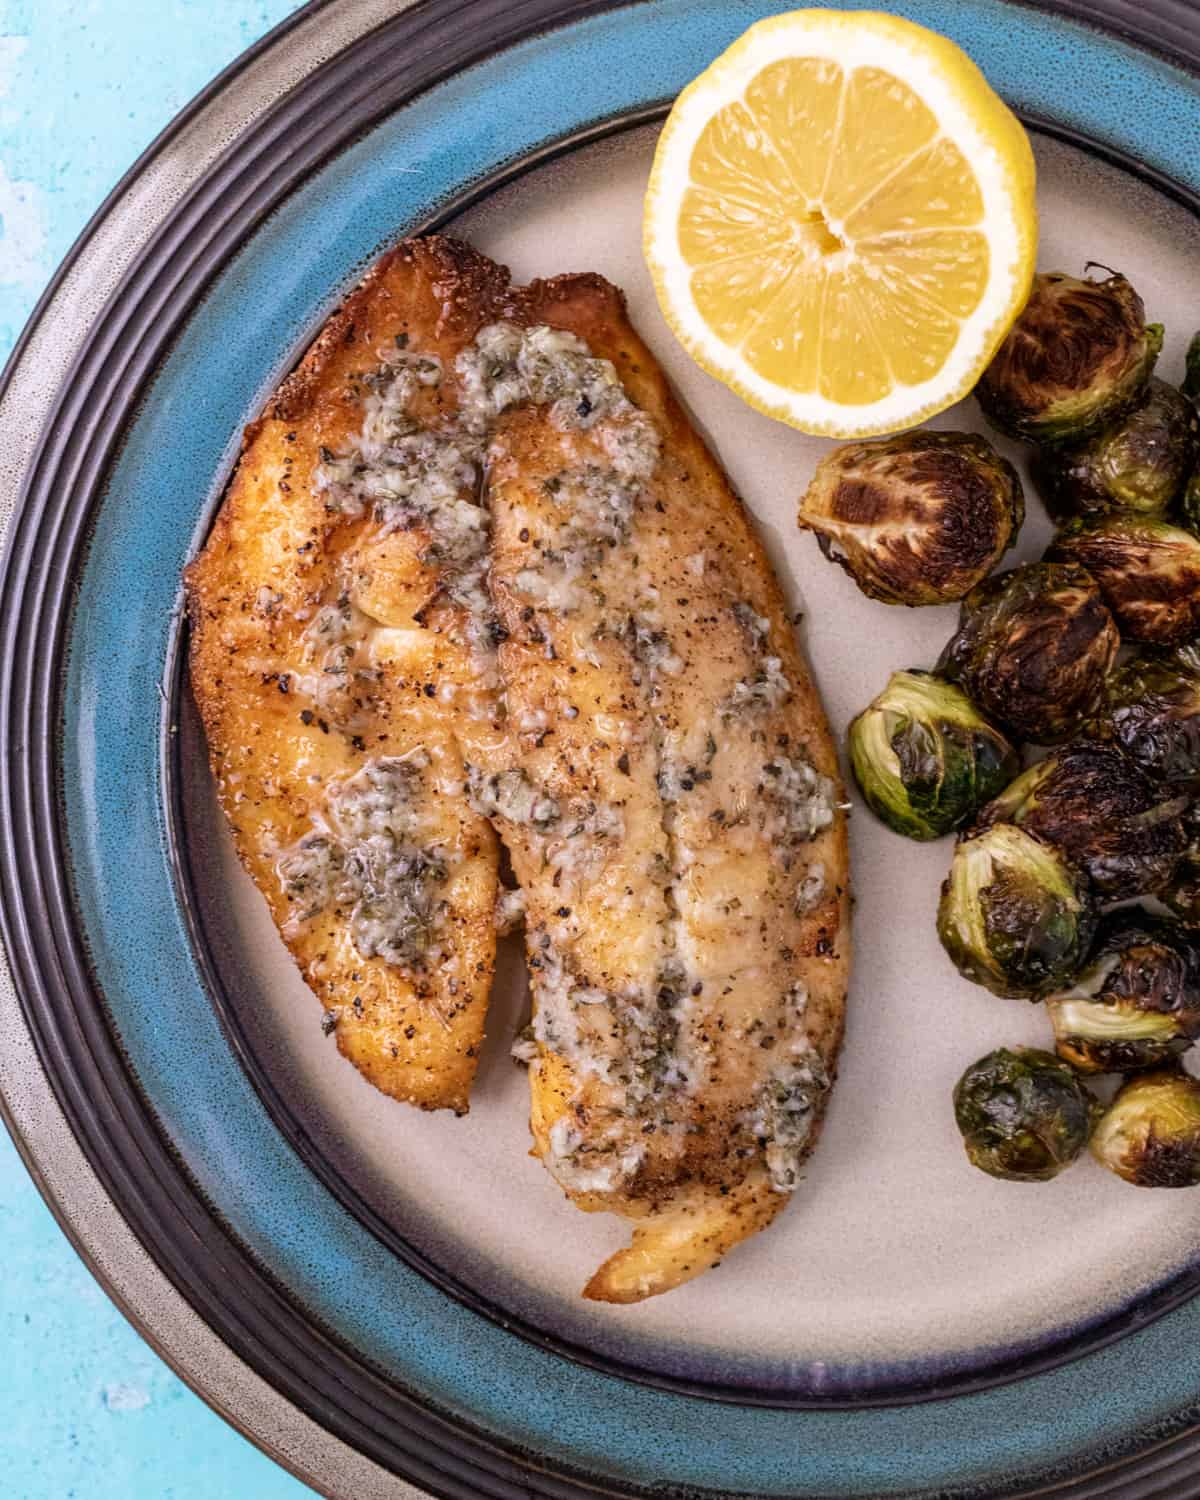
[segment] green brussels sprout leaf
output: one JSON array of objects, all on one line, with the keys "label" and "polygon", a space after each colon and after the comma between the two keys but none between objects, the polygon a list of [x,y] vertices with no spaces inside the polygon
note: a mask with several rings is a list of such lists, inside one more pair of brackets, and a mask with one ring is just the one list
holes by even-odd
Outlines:
[{"label": "green brussels sprout leaf", "polygon": [[1195,533],[1153,517],[1113,515],[1094,522],[1074,521],[1063,528],[1046,554],[1046,561],[1076,564],[1086,569],[1095,579],[1124,636],[1129,640],[1171,647],[1190,640],[1200,633],[1200,538]]},{"label": "green brussels sprout leaf", "polygon": [[1087,881],[1054,849],[1013,824],[998,823],[958,844],[942,893],[938,915],[938,933],[944,947],[961,974],[1001,996],[1037,999],[1063,986],[1084,963],[1096,927],[1097,912]]},{"label": "green brussels sprout leaf", "polygon": [[1139,404],[1114,423],[1079,443],[1043,449],[1033,464],[1035,480],[1049,510],[1062,518],[1097,516],[1112,512],[1129,511],[1162,517],[1181,493],[1200,452],[1200,418],[1190,400],[1161,380],[1152,378]]},{"label": "green brussels sprout leaf", "polygon": [[1200,935],[1175,921],[1151,913],[1140,907],[1125,907],[1102,916],[1097,938],[1087,965],[1071,986],[1047,998],[1058,1054],[1082,1072],[1129,1072],[1170,1062],[1200,1035]]},{"label": "green brussels sprout leaf", "polygon": [[1188,837],[1182,820],[1188,799],[1161,788],[1112,745],[1079,740],[1056,751],[1028,769],[979,812],[977,828],[999,823],[1014,823],[1058,849],[1074,867],[1084,872],[1101,895],[1112,901],[1153,892],[1165,886],[1187,849]]},{"label": "green brussels sprout leaf", "polygon": [[995,426],[1008,435],[1039,443],[1077,441],[1109,424],[1139,400],[1161,350],[1162,325],[1146,325],[1143,302],[1126,278],[1116,273],[1097,283],[1058,273],[1036,275],[1028,302],[975,389],[982,408]]},{"label": "green brussels sprout leaf", "polygon": [[1188,398],[1194,401],[1200,401],[1200,331],[1191,338],[1186,355],[1186,373],[1181,389]]},{"label": "green brussels sprout leaf", "polygon": [[798,524],[816,534],[823,553],[840,564],[866,594],[887,603],[917,606],[957,601],[989,573],[1015,538],[1024,517],[1023,494],[1017,472],[978,435],[920,430],[880,441],[851,443],[823,457],[800,504]]},{"label": "green brussels sprout leaf", "polygon": [[1200,782],[1200,650],[1193,644],[1170,651],[1147,649],[1114,671],[1106,682],[1102,707],[1089,728],[1094,736],[1113,744],[1146,773],[1170,785],[1194,786]]},{"label": "green brussels sprout leaf", "polygon": [[1031,1048],[998,1049],[968,1067],[954,1090],[955,1116],[970,1163],[989,1175],[1006,1180],[1033,1182],[1051,1180],[1081,1155],[1101,1106],[1072,1070],[1051,1053]]},{"label": "green brussels sprout leaf", "polygon": [[1134,1076],[1123,1085],[1097,1123],[1091,1138],[1091,1149],[1097,1160],[1126,1181],[1137,1186],[1179,1188],[1200,1184],[1200,1083],[1176,1066]]},{"label": "green brussels sprout leaf", "polygon": [[1200,535],[1200,468],[1193,470],[1186,482],[1178,504],[1179,518],[1184,526]]},{"label": "green brussels sprout leaf", "polygon": [[941,654],[936,671],[962,686],[988,717],[1022,739],[1041,744],[1054,744],[1069,738],[1096,710],[1121,641],[1116,626],[1093,578],[1081,567],[1036,562],[993,576],[973,590],[963,602],[958,630]]},{"label": "green brussels sprout leaf", "polygon": [[1015,750],[998,730],[991,726],[960,689],[928,673],[909,671],[894,673],[884,690],[849,726],[848,741],[852,770],[865,800],[877,816],[897,832],[919,840],[935,839],[962,825],[988,797],[1000,790],[1020,767]]}]

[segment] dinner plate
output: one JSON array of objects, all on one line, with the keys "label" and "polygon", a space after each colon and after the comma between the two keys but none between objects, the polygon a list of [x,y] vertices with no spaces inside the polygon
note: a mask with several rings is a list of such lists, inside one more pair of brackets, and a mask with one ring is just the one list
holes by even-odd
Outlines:
[{"label": "dinner plate", "polygon": [[[856,962],[843,1067],[821,1147],[786,1214],[713,1274],[638,1308],[597,1307],[577,1296],[589,1271],[622,1237],[617,1221],[574,1213],[528,1152],[526,1081],[506,1055],[526,1003],[519,951],[504,951],[479,1080],[467,1120],[418,1115],[373,1092],[339,1056],[228,845],[186,686],[178,572],[205,536],[248,421],[373,255],[403,233],[444,226],[528,276],[588,268],[610,276],[763,529],[838,732],[898,666],[930,665],[953,626],[953,610],[893,611],[865,599],[794,527],[794,505],[825,445],[755,414],[690,364],[661,322],[639,253],[639,204],[665,102],[769,5],[690,0],[627,5],[338,2],[307,7],[215,83],[120,185],[54,282],[14,357],[0,401],[0,477],[15,498],[0,599],[0,895],[13,984],[0,986],[0,1086],[9,1123],[65,1228],[142,1330],[207,1398],[318,1489],[335,1496],[402,1495],[405,1477],[444,1496],[721,1495],[1199,1495],[1200,1202],[1187,1194],[1137,1194],[1087,1162],[1049,1186],[998,1184],[965,1165],[948,1103],[964,1064],[996,1044],[1045,1040],[1043,1014],[961,982],[938,947],[932,918],[949,846],[903,843],[855,806]],[[1200,18],[1183,4],[1027,7],[987,0],[918,0],[892,7],[959,40],[1029,124],[1039,160],[1042,264],[1079,272],[1090,259],[1126,270],[1168,332],[1161,370],[1176,379],[1200,306]],[[1050,529],[1035,501],[1016,556],[1039,556]],[[969,401],[934,425],[986,430]]]}]

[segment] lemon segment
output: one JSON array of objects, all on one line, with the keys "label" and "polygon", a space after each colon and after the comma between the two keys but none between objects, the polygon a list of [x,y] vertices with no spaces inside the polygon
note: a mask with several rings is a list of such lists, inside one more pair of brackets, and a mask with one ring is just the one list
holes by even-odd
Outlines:
[{"label": "lemon segment", "polygon": [[644,250],[661,306],[672,329],[698,362],[755,406],[807,431],[848,437],[898,430],[951,405],[972,387],[1027,298],[1036,254],[1035,171],[1026,133],[967,56],[945,38],[894,16],[809,9],[772,18],[755,25],[679,96],[660,138],[646,198]]}]

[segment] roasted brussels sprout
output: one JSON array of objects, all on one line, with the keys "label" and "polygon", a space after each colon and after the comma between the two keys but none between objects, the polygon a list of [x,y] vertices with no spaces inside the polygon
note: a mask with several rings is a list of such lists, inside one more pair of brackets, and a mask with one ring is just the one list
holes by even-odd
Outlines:
[{"label": "roasted brussels sprout", "polygon": [[864,593],[885,603],[918,606],[959,600],[990,571],[1011,544],[1024,518],[1023,492],[1015,469],[976,434],[918,431],[879,441],[847,444],[822,458],[800,506],[798,525],[815,533],[823,553],[846,569]]},{"label": "roasted brussels sprout", "polygon": [[1045,555],[1048,561],[1077,563],[1093,575],[1123,635],[1130,640],[1168,646],[1186,642],[1200,633],[1200,538],[1194,533],[1156,518],[1127,515],[1111,516],[1094,522],[1074,521],[1063,528]]},{"label": "roasted brussels sprout", "polygon": [[1155,378],[1134,410],[1080,443],[1042,449],[1032,468],[1037,486],[1051,512],[1061,517],[1094,516],[1121,510],[1162,516],[1180,494],[1198,457],[1200,419],[1193,404],[1175,388]]},{"label": "roasted brussels sprout", "polygon": [[1200,1083],[1177,1066],[1140,1074],[1123,1084],[1095,1126],[1090,1143],[1095,1159],[1128,1182],[1142,1187],[1188,1187],[1200,1183]]},{"label": "roasted brussels sprout", "polygon": [[1200,401],[1200,331],[1191,338],[1186,355],[1185,377],[1181,387],[1183,394],[1193,401]]},{"label": "roasted brussels sprout", "polygon": [[1009,435],[1040,443],[1077,440],[1107,425],[1137,401],[1153,369],[1162,345],[1162,325],[1146,325],[1142,300],[1123,275],[1113,274],[1103,281],[1080,280],[1059,272],[1035,276],[1030,298],[975,390],[981,405],[995,426]]},{"label": "roasted brussels sprout", "polygon": [[[1192,472],[1185,485],[1179,508],[1184,523],[1200,535],[1200,464]],[[1193,336],[1187,351],[1185,377],[1181,387],[1182,394],[1200,406],[1200,331]]]},{"label": "roasted brussels sprout", "polygon": [[1200,645],[1185,645],[1171,652],[1146,650],[1113,672],[1105,685],[1104,701],[1089,731],[1096,737],[1113,743],[1148,774],[1168,784],[1185,786],[1200,783]]},{"label": "roasted brussels sprout", "polygon": [[943,884],[938,916],[938,934],[953,963],[965,977],[1004,997],[1039,999],[1063,985],[1079,970],[1087,955],[1096,926],[1096,907],[1085,877],[1073,869],[1061,853],[1015,825],[999,823],[957,844],[949,875]]},{"label": "roasted brussels sprout", "polygon": [[1200,535],[1200,467],[1192,472],[1185,485],[1178,505],[1179,517],[1185,526]]},{"label": "roasted brussels sprout", "polygon": [[1140,907],[1127,907],[1103,915],[1088,964],[1068,989],[1047,998],[1059,1056],[1083,1072],[1126,1072],[1169,1063],[1200,1035],[1200,935],[1173,920],[1154,915]]},{"label": "roasted brussels sprout", "polygon": [[1073,866],[1084,872],[1101,895],[1112,901],[1153,892],[1165,886],[1189,846],[1183,817],[1188,801],[1153,782],[1114,746],[1082,740],[1061,748],[1028,769],[980,811],[976,826],[981,829],[1000,823],[1013,823],[1059,850]]},{"label": "roasted brussels sprout", "polygon": [[1022,738],[1047,745],[1067,739],[1094,712],[1120,643],[1116,626],[1093,578],[1078,566],[1029,564],[989,578],[963,601],[958,630],[942,652],[936,671],[963,686],[985,714]]},{"label": "roasted brussels sprout", "polygon": [[939,837],[962,825],[982,803],[1002,789],[1020,768],[1014,747],[982,715],[960,688],[931,674],[914,670],[894,673],[883,691],[850,723],[847,745],[855,778],[870,809],[894,831],[922,841]]},{"label": "roasted brussels sprout", "polygon": [[1013,1181],[1046,1181],[1054,1177],[1081,1155],[1101,1106],[1072,1070],[1050,1052],[1029,1048],[996,1049],[967,1068],[954,1090],[955,1117],[971,1164],[992,1176]]},{"label": "roasted brussels sprout", "polygon": [[1159,896],[1164,903],[1185,922],[1192,925],[1200,925],[1200,856],[1194,849],[1179,863],[1171,880]]}]

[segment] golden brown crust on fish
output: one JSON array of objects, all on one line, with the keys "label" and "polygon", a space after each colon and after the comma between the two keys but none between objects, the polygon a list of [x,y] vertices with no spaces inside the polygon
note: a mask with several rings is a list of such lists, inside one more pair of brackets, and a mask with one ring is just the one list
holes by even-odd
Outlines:
[{"label": "golden brown crust on fish", "polygon": [[[614,1211],[635,1221],[632,1244],[600,1267],[585,1296],[635,1302],[696,1276],[779,1212],[819,1131],[840,1042],[848,962],[847,852],[835,749],[763,547],[731,488],[628,321],[621,292],[591,273],[511,286],[508,272],[460,243],[436,237],[398,245],[347,300],[247,434],[243,458],[207,546],[188,572],[193,679],[222,800],[240,851],[307,979],[337,1021],[338,1044],[381,1089],[427,1107],[466,1108],[492,972],[499,830],[523,890],[535,1012],[531,1070],[533,1147],[580,1209]],[[425,510],[411,502],[406,443],[442,486]],[[401,861],[409,887],[376,876]]]},{"label": "golden brown crust on fish", "polygon": [[[371,515],[354,518],[330,512],[314,481],[322,452],[341,448],[362,423],[364,386],[398,336],[451,364],[475,327],[508,280],[491,262],[443,242],[407,242],[388,254],[330,319],[301,364],[247,431],[242,458],[206,547],[187,571],[193,690],[204,722],[218,791],[243,862],[265,896],[296,961],[336,1027],[337,1045],[377,1088],[422,1107],[464,1110],[477,1061],[493,967],[497,848],[491,826],[471,809],[463,792],[459,701],[447,693],[472,691],[473,665],[462,639],[461,612],[442,602],[418,625],[413,615],[437,596],[442,571],[411,546],[390,560],[384,588],[367,598],[379,561]],[[437,896],[446,902],[444,953],[434,964],[409,969],[359,953],[349,935],[346,910],[332,907],[300,925],[279,877],[280,855],[307,835],[327,804],[329,788],[359,774],[368,763],[412,756],[416,749],[431,755],[425,813],[430,841],[449,854],[452,867]],[[318,614],[349,593],[365,669],[380,677],[344,691],[315,656],[309,632]],[[418,392],[432,416],[453,405],[453,390]],[[364,615],[356,602],[370,603],[378,614]],[[370,581],[358,565],[374,564]],[[487,716],[472,725],[486,734]]]},{"label": "golden brown crust on fish", "polygon": [[[817,1138],[840,1044],[849,956],[847,850],[834,745],[764,550],[739,502],[628,322],[620,293],[595,276],[560,278],[528,288],[525,317],[575,334],[613,366],[632,403],[655,425],[662,452],[634,502],[626,540],[591,555],[565,611],[542,600],[561,575],[543,559],[561,552],[564,520],[552,491],[556,478],[604,465],[594,432],[564,432],[543,407],[522,408],[501,421],[489,465],[494,534],[492,589],[509,636],[499,652],[517,764],[573,815],[596,805],[620,820],[620,834],[574,878],[551,834],[498,821],[523,889],[535,1003],[563,1009],[564,971],[573,994],[605,994],[610,1011],[639,994],[647,1011],[666,988],[682,1016],[671,1044],[694,1085],[662,1084],[631,1108],[628,1084],[596,1075],[573,1036],[565,1050],[543,1040],[531,1071],[535,1148],[581,1208],[614,1210],[638,1220],[634,1244],[601,1267],[584,1294],[602,1300],[638,1300],[689,1279],[771,1220],[787,1198],[768,1181],[754,1113],[764,1087],[785,1091],[782,1110],[806,1111],[803,1134],[776,1164],[776,1187],[793,1180]],[[807,767],[824,779],[828,823],[812,831],[787,826],[790,811],[803,820]],[[672,658],[658,671],[639,657],[639,634]],[[567,1135],[570,1151],[554,1147],[554,1127]],[[595,1006],[573,1006],[587,1020]]]}]

